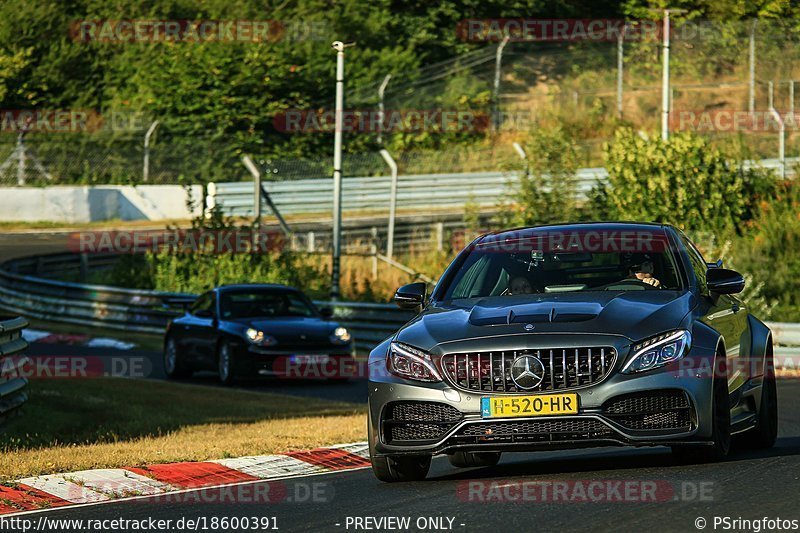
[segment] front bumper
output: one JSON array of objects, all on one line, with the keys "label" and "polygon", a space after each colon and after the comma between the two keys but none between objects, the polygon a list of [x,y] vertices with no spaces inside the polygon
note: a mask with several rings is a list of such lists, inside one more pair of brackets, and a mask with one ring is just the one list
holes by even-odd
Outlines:
[{"label": "front bumper", "polygon": [[262,376],[289,379],[347,379],[358,375],[358,363],[351,345],[319,347],[312,346],[289,349],[273,349],[242,345],[237,348],[237,363],[240,374],[246,376]]},{"label": "front bumper", "polygon": [[[708,375],[667,367],[650,372],[630,375],[614,372],[602,383],[570,391],[579,395],[579,411],[577,415],[482,419],[480,412],[480,399],[493,393],[469,392],[458,389],[446,382],[427,384],[404,380],[385,374],[373,377],[369,383],[369,437],[371,450],[374,455],[422,454],[431,455],[461,451],[521,451],[606,446],[650,446],[680,444],[709,444],[711,436],[712,377]],[[627,422],[609,411],[609,406],[622,398],[654,395],[668,394],[684,397],[687,407],[688,423],[676,428],[656,429],[635,429]],[[444,432],[432,438],[413,441],[387,438],[387,407],[405,401],[443,404],[449,416]]]}]

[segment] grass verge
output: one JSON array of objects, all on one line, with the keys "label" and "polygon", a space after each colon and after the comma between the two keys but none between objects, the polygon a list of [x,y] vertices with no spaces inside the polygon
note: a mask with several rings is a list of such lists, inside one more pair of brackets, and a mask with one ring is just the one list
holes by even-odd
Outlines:
[{"label": "grass verge", "polygon": [[28,476],[81,470],[184,461],[194,461],[273,453],[364,440],[366,435],[365,406],[315,399],[151,381],[106,378],[90,380],[36,381],[30,384],[30,399],[24,407],[23,416],[13,419],[0,437],[0,480],[8,481]]}]

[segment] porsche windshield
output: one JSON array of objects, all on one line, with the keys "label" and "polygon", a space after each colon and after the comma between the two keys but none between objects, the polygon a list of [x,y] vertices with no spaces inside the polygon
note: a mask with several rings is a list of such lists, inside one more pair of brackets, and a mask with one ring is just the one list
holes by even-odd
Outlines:
[{"label": "porsche windshield", "polygon": [[560,245],[551,246],[527,243],[517,240],[508,245],[508,241],[502,243],[492,242],[488,245],[478,245],[471,251],[453,277],[445,293],[444,300],[454,299],[581,291],[609,291],[676,290],[682,287],[675,255],[669,246],[651,246],[630,251],[617,249],[613,246],[599,246],[591,251],[584,251],[592,247]]},{"label": "porsche windshield", "polygon": [[256,291],[223,293],[221,297],[221,310],[223,318],[228,319],[266,317],[314,317],[316,313],[309,303],[298,293],[286,291],[268,291],[260,290]]}]

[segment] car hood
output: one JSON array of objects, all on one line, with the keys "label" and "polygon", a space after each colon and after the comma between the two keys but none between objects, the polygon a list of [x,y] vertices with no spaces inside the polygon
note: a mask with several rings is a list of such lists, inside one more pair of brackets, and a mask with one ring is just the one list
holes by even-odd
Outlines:
[{"label": "car hood", "polygon": [[294,342],[301,341],[329,343],[330,334],[339,326],[336,322],[314,317],[280,317],[276,318],[253,318],[232,320],[231,322],[246,328],[253,328],[261,331],[275,338],[280,342]]},{"label": "car hood", "polygon": [[688,291],[645,290],[641,291],[607,291],[515,296],[503,296],[434,303],[398,332],[396,340],[427,350],[446,342],[524,333],[545,334],[593,333],[618,335],[634,341],[643,339],[664,331],[681,327],[681,322],[696,304],[694,296]]}]

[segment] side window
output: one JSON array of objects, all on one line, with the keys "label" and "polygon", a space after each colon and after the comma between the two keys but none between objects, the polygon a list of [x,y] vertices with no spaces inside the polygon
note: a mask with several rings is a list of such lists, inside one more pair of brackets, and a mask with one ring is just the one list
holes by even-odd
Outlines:
[{"label": "side window", "polygon": [[207,292],[199,297],[195,302],[190,309],[191,314],[198,316],[213,316],[214,312],[214,303],[215,301],[213,292]]},{"label": "side window", "polygon": [[706,262],[702,255],[685,235],[681,234],[681,238],[687,250],[691,266],[698,281],[699,288],[703,294],[707,294],[706,281],[706,274],[708,267]]},{"label": "side window", "polygon": [[451,290],[450,298],[469,298],[480,293],[481,288],[485,282],[490,260],[486,255],[480,255],[467,269],[460,279],[456,281],[455,285]]}]

